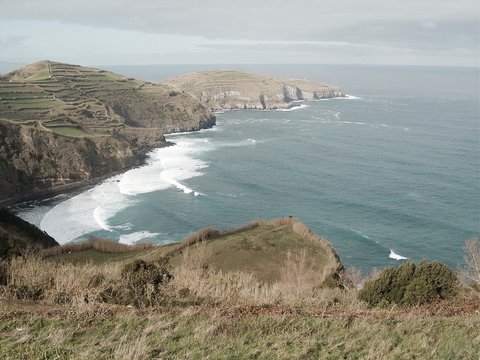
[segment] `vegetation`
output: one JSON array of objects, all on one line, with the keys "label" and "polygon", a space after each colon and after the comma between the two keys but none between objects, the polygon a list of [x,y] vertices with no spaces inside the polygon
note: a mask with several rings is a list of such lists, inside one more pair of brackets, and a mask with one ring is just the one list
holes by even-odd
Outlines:
[{"label": "vegetation", "polygon": [[[125,126],[159,128],[165,132],[192,127],[191,119],[201,120],[198,115],[203,116],[203,121],[213,117],[202,106],[186,94],[173,91],[171,87],[137,80],[103,70],[49,61],[41,61],[16,70],[0,77],[0,118],[19,124],[29,124],[32,120],[45,125],[38,129],[72,137],[87,137],[110,134]],[[53,122],[67,122],[66,126],[47,126]]]},{"label": "vegetation", "polygon": [[359,298],[373,306],[394,304],[405,305],[416,305],[428,303],[437,300],[448,299],[456,295],[458,288],[458,282],[456,274],[446,265],[436,261],[429,262],[423,261],[417,265],[408,262],[397,268],[387,268],[379,275],[377,279],[366,282],[363,288],[359,293]]},{"label": "vegetation", "polygon": [[[34,256],[15,257],[0,264],[0,358],[63,358],[67,359],[114,358],[143,359],[214,358],[307,359],[330,358],[367,359],[429,358],[442,359],[476,359],[480,350],[480,297],[460,287],[451,269],[437,262],[406,263],[396,269],[390,268],[366,281],[364,289],[380,289],[379,284],[390,284],[383,293],[383,307],[371,307],[346,280],[346,275],[334,252],[324,240],[312,233],[296,219],[284,218],[268,222],[255,221],[244,227],[223,232],[208,228],[191,235],[180,244],[165,246],[139,245],[132,247],[94,238],[84,243],[46,249]],[[256,263],[265,260],[265,272],[274,267],[281,269],[276,274],[263,278],[256,273],[249,258],[242,264],[240,258],[255,256]],[[331,274],[337,274],[344,286],[324,287]],[[103,260],[92,262],[85,258],[97,253]],[[232,261],[219,261],[222,256],[231,257]]]}]

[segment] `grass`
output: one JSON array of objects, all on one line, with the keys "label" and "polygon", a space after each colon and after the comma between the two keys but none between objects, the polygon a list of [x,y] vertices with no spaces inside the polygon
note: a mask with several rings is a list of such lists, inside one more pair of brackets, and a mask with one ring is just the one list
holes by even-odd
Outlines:
[{"label": "grass", "polygon": [[56,126],[54,127],[50,127],[51,130],[56,133],[62,135],[72,137],[80,137],[91,136],[91,135],[81,128],[77,126]]},{"label": "grass", "polygon": [[[371,308],[358,299],[356,288],[327,288],[318,286],[318,279],[324,277],[318,267],[332,271],[339,271],[338,258],[325,240],[312,233],[296,219],[283,218],[272,221],[255,221],[244,227],[222,232],[208,228],[188,236],[182,243],[166,246],[139,245],[132,247],[99,239],[43,250],[45,258],[35,257],[14,258],[7,265],[7,284],[0,287],[0,358],[123,359],[252,359],[477,359],[480,352],[480,297],[475,292],[462,291],[455,299],[414,307]],[[130,303],[128,297],[117,303],[114,297],[139,288],[137,282],[144,275],[133,277],[124,271],[126,265],[137,259],[144,259],[163,267],[170,258],[170,270],[173,278],[157,287],[145,282],[140,289],[148,296],[157,295],[155,302],[146,304]],[[248,258],[240,268],[241,256],[253,256],[258,251],[257,262],[265,261],[266,271],[271,267],[281,268],[274,277],[262,278],[248,264],[253,265]],[[280,259],[280,251],[292,254]],[[105,300],[105,293],[114,296]],[[237,260],[229,263],[227,256]]]},{"label": "grass", "polygon": [[42,251],[42,256],[51,261],[62,261],[77,264],[87,263],[98,264],[117,261],[133,260],[139,257],[145,252],[149,251],[155,248],[153,244],[149,243],[145,243],[132,245],[127,245],[99,238],[93,237],[86,241],[78,243],[72,243],[61,246],[52,247]]},{"label": "grass", "polygon": [[[191,125],[186,128],[198,125],[199,121],[211,117],[209,113],[191,98],[185,95],[177,98],[172,105],[168,94],[171,89],[163,86],[156,86],[154,91],[142,91],[142,86],[145,82],[102,70],[52,62],[39,62],[24,67],[2,77],[0,84],[0,118],[14,122],[29,120],[35,120],[41,123],[60,118],[68,118],[72,123],[79,124],[86,132],[66,127],[55,129],[55,132],[64,136],[79,137],[93,135],[101,128],[101,134],[109,133],[118,126],[123,125],[138,127],[159,128],[166,132],[173,126],[179,127],[175,120],[181,119]],[[28,113],[18,115],[19,111]]]},{"label": "grass", "polygon": [[[202,359],[206,358],[219,359],[340,359],[477,359],[480,351],[480,320],[478,316],[468,319],[461,317],[415,318],[397,318],[385,316],[379,319],[360,318],[348,319],[333,319],[283,314],[277,315],[247,313],[240,316],[232,316],[224,309],[198,308],[162,309],[146,312],[131,309],[121,312],[106,312],[102,315],[85,314],[81,316],[68,316],[65,308],[55,314],[58,309],[44,308],[45,313],[31,313],[28,308],[15,310],[5,304],[0,304],[0,308],[3,318],[0,322],[0,357],[5,358],[121,359]],[[47,315],[50,310],[54,315]]]},{"label": "grass", "polygon": [[[287,224],[276,228],[260,227],[234,234],[218,237],[208,242],[211,254],[205,261],[208,265],[217,270],[230,271],[240,271],[253,273],[256,278],[262,281],[272,282],[280,279],[281,275],[279,264],[284,264],[289,252],[293,255],[299,255],[302,250],[306,250],[308,263],[312,263],[313,269],[320,272],[328,261],[325,251],[317,245],[299,236]],[[172,264],[178,263],[183,255],[177,254],[171,260]]]}]

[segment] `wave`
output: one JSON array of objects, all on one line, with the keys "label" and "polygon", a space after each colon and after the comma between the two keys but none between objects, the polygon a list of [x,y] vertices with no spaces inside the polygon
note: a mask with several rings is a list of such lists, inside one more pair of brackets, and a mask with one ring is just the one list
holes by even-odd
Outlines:
[{"label": "wave", "polygon": [[122,175],[119,182],[119,189],[122,194],[134,196],[140,194],[166,189],[172,186],[182,191],[186,194],[200,195],[201,193],[192,189],[181,183],[181,181],[202,175],[201,169],[207,167],[207,163],[192,156],[200,152],[212,150],[214,147],[205,139],[192,139],[188,141],[179,138],[175,146],[157,149],[150,153],[147,166],[142,167],[130,170]]},{"label": "wave", "polygon": [[362,125],[366,125],[366,123],[360,122],[344,121],[340,121],[337,123],[349,124]]},{"label": "wave", "polygon": [[[194,155],[215,148],[205,139],[188,139],[178,138],[176,145],[168,147],[156,149],[150,153],[146,165],[141,167],[130,170],[121,175],[116,176],[109,179],[91,189],[79,194],[56,205],[45,214],[40,222],[40,228],[49,234],[62,244],[82,237],[97,231],[122,232],[131,228],[132,224],[125,224],[121,225],[109,224],[111,218],[134,203],[136,195],[162,190],[172,187],[179,189],[184,193],[199,196],[204,194],[183,184],[182,181],[193,177],[202,175],[201,169],[207,167],[207,163],[194,157]],[[68,222],[68,227],[63,226]]]},{"label": "wave", "polygon": [[286,112],[298,110],[310,107],[309,105],[305,104],[300,104],[302,105],[292,107],[287,109],[276,109],[276,111],[282,111]]},{"label": "wave", "polygon": [[391,249],[390,250],[389,258],[394,259],[398,261],[399,260],[409,260],[409,258],[403,256],[396,253]]},{"label": "wave", "polygon": [[93,212],[93,216],[97,224],[104,230],[109,231],[111,232],[112,230],[108,224],[107,222],[107,218],[105,210],[100,207],[100,206],[95,208]]},{"label": "wave", "polygon": [[141,240],[146,239],[151,239],[161,234],[157,233],[152,233],[148,231],[138,231],[140,232],[136,232],[128,234],[121,235],[119,239],[119,243],[124,244],[131,245]]},{"label": "wave", "polygon": [[344,95],[346,96],[335,97],[329,98],[313,99],[308,101],[323,101],[340,100],[356,100],[361,99],[363,98],[354,95],[346,94]]},{"label": "wave", "polygon": [[118,185],[119,175],[105,181],[93,188],[70,198],[56,205],[47,212],[43,217],[40,223],[40,229],[47,232],[51,236],[55,238],[60,244],[64,244],[68,242],[96,231],[113,231],[114,228],[108,223],[109,219],[119,212],[128,207],[132,204],[132,200],[119,192]]},{"label": "wave", "polygon": [[382,127],[393,128],[399,128],[405,130],[403,131],[408,131],[411,130],[407,127],[396,125],[389,125],[382,123],[381,125]]}]

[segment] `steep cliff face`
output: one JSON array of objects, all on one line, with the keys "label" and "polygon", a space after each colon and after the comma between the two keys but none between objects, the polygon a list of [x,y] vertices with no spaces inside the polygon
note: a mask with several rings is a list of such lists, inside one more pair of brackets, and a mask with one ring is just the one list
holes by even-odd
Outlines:
[{"label": "steep cliff face", "polygon": [[303,100],[312,100],[345,96],[339,87],[304,80],[280,78],[276,78],[264,75],[253,74],[234,71],[206,71],[183,75],[166,80],[164,84],[177,88],[190,94],[208,108],[212,110],[225,109],[272,109],[289,108],[295,105],[294,101]]},{"label": "steep cliff face", "polygon": [[166,142],[160,129],[120,129],[112,136],[82,137],[70,137],[23,126],[0,121],[0,167],[0,199],[6,199],[19,194],[31,194],[75,182],[83,181],[141,164],[145,157],[145,152],[156,146],[164,146]]},{"label": "steep cliff face", "polygon": [[64,185],[88,180],[139,165],[144,161],[146,152],[154,147],[167,145],[163,133],[197,130],[215,125],[215,116],[190,95],[165,85],[158,85],[125,77],[121,75],[97,69],[46,61],[42,61],[17,70],[0,78],[0,206],[2,200],[27,194],[34,194]]}]

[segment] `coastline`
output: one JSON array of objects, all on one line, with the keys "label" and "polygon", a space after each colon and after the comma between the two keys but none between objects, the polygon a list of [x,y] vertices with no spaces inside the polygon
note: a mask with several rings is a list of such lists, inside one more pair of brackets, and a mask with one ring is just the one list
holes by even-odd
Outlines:
[{"label": "coastline", "polygon": [[60,195],[64,195],[69,198],[94,187],[107,179],[121,174],[133,169],[146,165],[147,154],[155,149],[173,146],[176,144],[167,140],[165,143],[159,146],[149,147],[136,156],[139,164],[127,167],[113,171],[85,180],[73,182],[32,193],[19,194],[13,197],[0,200],[0,208],[10,208],[28,202],[46,200]]},{"label": "coastline", "polygon": [[[104,174],[87,180],[77,181],[32,193],[20,194],[7,199],[0,200],[0,208],[10,208],[27,202],[36,201],[40,201],[55,197],[59,195],[63,195],[68,199],[82,192],[92,188],[109,178],[119,175],[133,169],[141,167],[146,164],[147,154],[155,149],[172,146],[176,144],[167,140],[163,145],[159,146],[149,147],[140,154],[137,155],[137,159],[141,162],[139,164],[110,172]],[[241,108],[219,107],[210,110],[214,113],[213,119],[215,119],[215,114],[230,111],[254,110],[261,111],[289,111],[298,110],[304,108],[306,103],[313,101],[322,101],[338,99],[356,99],[357,97],[345,94],[344,96],[321,99],[307,100],[298,100],[287,103],[285,107],[279,108],[268,108],[264,109],[254,108]],[[216,124],[215,120],[201,123],[199,127],[180,130],[176,129],[171,132],[165,132],[163,136],[172,136],[182,134],[194,133],[213,128]]]}]

